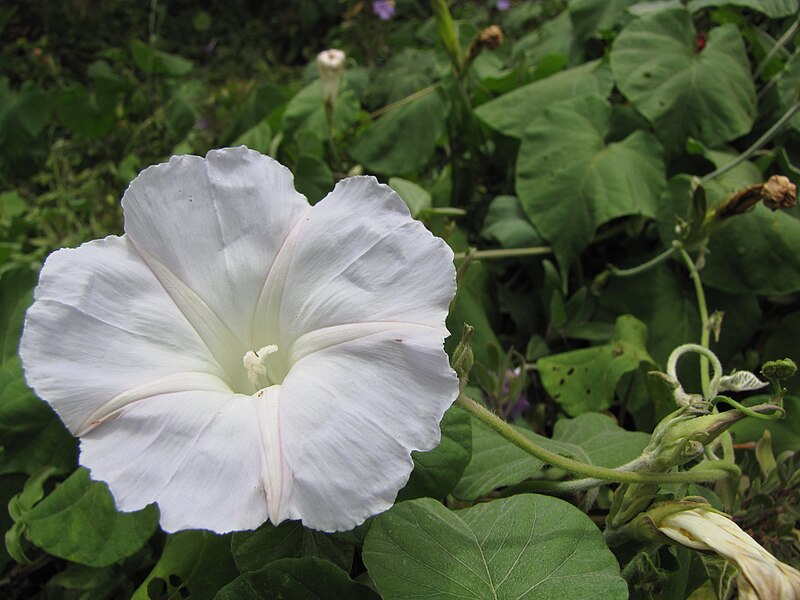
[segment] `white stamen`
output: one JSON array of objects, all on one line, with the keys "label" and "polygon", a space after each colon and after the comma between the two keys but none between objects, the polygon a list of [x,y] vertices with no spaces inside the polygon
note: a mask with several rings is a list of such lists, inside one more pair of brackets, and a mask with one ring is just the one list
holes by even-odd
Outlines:
[{"label": "white stamen", "polygon": [[261,348],[256,352],[248,351],[243,358],[243,364],[247,372],[248,379],[254,386],[262,387],[263,379],[260,378],[266,378],[267,373],[265,363],[268,355],[272,354],[278,351],[277,345],[272,344]]}]

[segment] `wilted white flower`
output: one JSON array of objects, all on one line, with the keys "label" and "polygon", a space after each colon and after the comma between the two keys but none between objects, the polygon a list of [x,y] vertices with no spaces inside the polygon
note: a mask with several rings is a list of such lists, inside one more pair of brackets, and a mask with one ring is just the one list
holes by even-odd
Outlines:
[{"label": "wilted white flower", "polygon": [[336,49],[329,49],[318,53],[316,61],[320,76],[321,93],[324,103],[331,105],[335,102],[344,69],[344,65],[346,56],[343,51]]},{"label": "wilted white flower", "polygon": [[28,382],[81,440],[80,462],[98,479],[108,483],[120,510],[133,511],[157,501],[164,530],[203,528],[221,532],[253,528],[268,520],[300,519],[309,527],[328,531],[349,529],[390,506],[412,470],[411,450],[429,450],[439,442],[439,420],[458,394],[458,383],[443,350],[446,311],[456,288],[450,248],[411,218],[404,202],[390,189],[370,177],[349,177],[313,207],[294,189],[291,173],[277,162],[243,147],[209,152],[206,158],[181,156],[141,172],[124,194],[125,233],[53,253],[45,263],[25,325],[20,351]]},{"label": "wilted white flower", "polygon": [[800,598],[800,572],[788,565],[779,561],[762,547],[729,518],[713,511],[699,508],[674,513],[662,519],[658,527],[659,531],[684,546],[698,550],[715,552],[736,565],[739,571],[737,578],[740,600],[769,600],[773,599],[794,600]]}]

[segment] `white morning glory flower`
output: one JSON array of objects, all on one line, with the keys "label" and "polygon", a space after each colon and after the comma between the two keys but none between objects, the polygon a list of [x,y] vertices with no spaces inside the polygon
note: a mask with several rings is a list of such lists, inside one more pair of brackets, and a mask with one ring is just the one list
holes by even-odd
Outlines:
[{"label": "white morning glory flower", "polygon": [[254,528],[267,520],[301,519],[306,526],[326,531],[347,530],[389,507],[412,470],[411,450],[429,450],[439,443],[439,420],[458,394],[458,381],[443,350],[446,311],[456,289],[451,249],[411,218],[405,204],[391,189],[370,177],[347,178],[313,208],[294,188],[291,172],[273,160],[242,147],[209,152],[208,157],[180,156],[145,170],[133,181],[123,197],[126,233],[53,253],[44,264],[19,348],[28,382],[81,440],[80,462],[99,480],[107,482],[120,510],[133,511],[157,501],[165,531],[200,528],[221,532]]}]

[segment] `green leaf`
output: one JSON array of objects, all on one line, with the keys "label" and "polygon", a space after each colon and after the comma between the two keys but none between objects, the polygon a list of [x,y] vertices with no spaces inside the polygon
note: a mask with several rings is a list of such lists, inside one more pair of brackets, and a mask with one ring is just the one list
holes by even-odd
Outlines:
[{"label": "green leaf", "polygon": [[613,219],[628,215],[655,216],[657,202],[665,182],[660,143],[649,133],[637,131],[620,142],[606,144],[605,139],[610,127],[611,105],[599,97],[589,96],[554,104],[525,131],[517,162],[516,187],[522,206],[536,228],[552,245],[561,267],[565,271],[593,238],[597,227]]},{"label": "green leaf", "polygon": [[792,15],[798,11],[798,0],[691,0],[688,4],[688,9],[693,13],[710,7],[731,6],[736,6],[756,11],[764,14],[771,18],[779,18]]},{"label": "green leaf", "polygon": [[28,81],[23,84],[18,96],[16,108],[16,114],[20,123],[24,128],[32,137],[36,137],[44,129],[48,122],[52,113],[52,101],[49,95],[37,85]]},{"label": "green leaf", "polygon": [[240,572],[254,572],[279,559],[311,557],[327,560],[342,569],[349,571],[352,564],[354,550],[351,544],[344,542],[329,534],[305,528],[299,521],[285,521],[276,527],[268,522],[254,531],[234,532],[231,544],[234,559]]},{"label": "green leaf", "polygon": [[[327,135],[328,125],[322,100],[319,80],[315,80],[300,91],[289,101],[282,117],[283,130],[285,134],[293,133],[302,129],[308,129],[312,131],[322,140]],[[335,132],[348,130],[355,122],[358,117],[360,106],[358,98],[352,90],[347,90],[340,92],[334,108],[333,127]]]},{"label": "green leaf", "polygon": [[170,130],[180,139],[184,138],[195,124],[197,120],[204,95],[204,88],[201,82],[196,80],[192,80],[181,84],[176,90],[165,107],[165,119]]},{"label": "green leaf", "polygon": [[[800,349],[797,342],[800,338],[800,311],[795,311],[783,317],[777,322],[773,331],[766,341],[763,351],[762,362],[789,358],[793,359],[796,363],[800,363]],[[795,376],[781,383],[788,389],[789,393],[800,396],[800,375]]]},{"label": "green leaf", "polygon": [[79,595],[82,600],[91,600],[103,598],[107,598],[123,584],[124,580],[120,573],[108,568],[95,568],[74,564],[67,566],[64,570],[59,572],[48,581],[48,588],[52,586],[58,586],[67,590],[93,592]]},{"label": "green leaf", "polygon": [[23,196],[17,191],[7,191],[0,193],[0,223],[8,223],[15,218],[24,214],[28,210],[28,205]]},{"label": "green leaf", "polygon": [[90,481],[87,469],[80,468],[43,500],[22,516],[27,535],[33,543],[50,554],[75,562],[95,567],[107,566],[131,555],[142,547],[154,532],[158,523],[158,511],[154,505],[133,513],[120,513],[115,508],[113,499],[105,483]]},{"label": "green leaf", "polygon": [[60,121],[71,131],[77,135],[90,138],[103,136],[110,131],[115,121],[114,105],[105,105],[99,102],[98,98],[81,85],[75,85],[62,92],[58,99],[57,112]]},{"label": "green leaf", "polygon": [[559,419],[554,426],[553,439],[564,444],[572,444],[579,448],[585,453],[587,461],[594,465],[611,468],[619,466],[631,461],[640,455],[650,439],[650,434],[628,431],[618,426],[614,419],[604,413],[585,413],[573,419]]},{"label": "green leaf", "polygon": [[16,357],[25,313],[32,301],[32,291],[37,279],[36,273],[26,268],[8,270],[0,275],[0,364],[4,363],[12,358]]},{"label": "green leaf", "polygon": [[619,89],[653,125],[656,133],[671,153],[680,152],[687,137],[691,136],[711,146],[715,146],[748,133],[752,127],[756,114],[755,91],[748,59],[741,36],[734,24],[711,29],[705,49],[697,50],[697,35],[689,11],[678,9],[662,11],[632,22],[618,35],[611,52],[611,66]]},{"label": "green leaf", "polygon": [[[481,422],[475,421],[472,425],[472,456],[460,480],[452,492],[455,497],[469,502],[489,494],[495,489],[517,484],[530,478],[540,478],[545,467],[544,463],[516,446]],[[514,427],[522,434],[538,443],[550,441],[526,429]],[[559,448],[555,451],[562,452],[564,448]]]},{"label": "green leaf", "polygon": [[557,102],[583,96],[592,95],[607,97],[610,93],[613,86],[613,80],[608,63],[602,63],[598,60],[586,63],[525,85],[483,104],[474,111],[476,115],[494,129],[505,135],[519,139],[523,137],[523,133],[533,118],[543,113],[546,108]]},{"label": "green leaf", "polygon": [[[556,422],[552,440],[516,426],[517,431],[546,449],[591,464],[607,467],[616,467],[631,461],[639,455],[649,440],[649,435],[638,432],[629,432],[619,427],[610,416],[597,413],[586,413],[574,419],[562,419]],[[530,478],[541,478],[547,465],[516,446],[480,422],[474,422],[472,427],[473,443],[472,458],[458,484],[452,493],[458,498],[469,501],[485,496],[499,488],[516,485]]]},{"label": "green leaf", "polygon": [[782,295],[800,291],[800,254],[796,251],[800,246],[800,220],[784,211],[773,211],[759,204],[752,212],[732,217],[711,238],[708,246],[709,252],[705,267],[700,273],[704,282],[720,290],[738,294],[753,293],[760,295]]},{"label": "green leaf", "polygon": [[[777,77],[777,88],[782,110],[785,111],[790,109],[796,102],[800,101],[800,88],[798,82],[800,79],[800,53],[796,52],[787,62],[783,70]],[[789,122],[796,130],[800,130],[800,114],[795,114]]]},{"label": "green leaf", "polygon": [[500,195],[493,199],[486,215],[481,233],[482,237],[495,240],[504,248],[515,248],[539,246],[545,245],[544,241],[525,214],[517,196]]},{"label": "green leaf", "polygon": [[135,40],[130,44],[135,65],[145,73],[157,74],[172,77],[180,77],[189,73],[193,67],[192,61],[182,57],[159,50],[139,40]]},{"label": "green leaf", "polygon": [[422,499],[401,503],[377,517],[365,541],[363,559],[376,586],[386,600],[395,600],[425,597],[452,599],[518,598],[527,600],[564,598],[566,592],[571,600],[627,598],[627,585],[620,575],[616,559],[605,544],[601,533],[588,517],[574,506],[556,498],[526,494],[478,505],[471,508],[453,512],[432,499]]},{"label": "green leaf", "polygon": [[7,270],[0,277],[0,447],[3,451],[0,457],[0,474],[15,473],[32,474],[44,466],[53,465],[61,474],[74,468],[77,457],[77,443],[49,406],[37,398],[26,384],[17,352],[25,312],[32,301],[32,289],[36,281],[36,274],[27,268]]},{"label": "green leaf", "polygon": [[[19,491],[23,486],[26,479],[23,475],[8,475],[4,476],[0,476],[0,506],[5,507],[9,506],[10,501]],[[14,522],[8,510],[0,510],[0,532],[6,532],[13,526]],[[0,543],[0,570],[4,570],[11,557],[4,543]],[[21,547],[19,553],[22,554]]]},{"label": "green leaf", "polygon": [[274,600],[278,599],[305,600],[379,600],[379,596],[368,587],[354,581],[343,571],[329,562],[315,558],[291,558],[278,560],[257,571],[245,573],[221,590],[216,596],[216,600]]},{"label": "green leaf", "polygon": [[231,145],[234,146],[244,145],[263,154],[268,154],[270,149],[270,144],[272,140],[272,130],[267,118],[265,118],[240,135]]},{"label": "green leaf", "polygon": [[38,398],[26,385],[20,363],[16,357],[0,366],[0,442],[3,452],[0,456],[0,474],[15,473],[24,473],[31,474],[44,466],[51,465],[60,473],[65,473],[73,469],[77,461],[77,441],[69,432],[50,407]]},{"label": "green leaf", "polygon": [[626,373],[636,370],[641,362],[654,363],[646,348],[647,329],[641,321],[629,315],[623,315],[617,318],[615,336],[609,344],[553,355],[540,359],[537,363],[543,386],[568,414],[573,416],[586,412],[604,410],[613,404],[615,388],[621,377]]},{"label": "green leaf", "polygon": [[217,591],[235,578],[238,574],[231,552],[231,535],[218,535],[208,531],[191,530],[175,533],[168,537],[161,556],[152,571],[132,596],[132,600],[149,600],[148,589],[152,581],[159,579],[175,583],[180,582],[177,587],[186,588],[192,599],[201,600],[212,600]]},{"label": "green leaf", "polygon": [[321,158],[315,155],[305,153],[300,155],[294,169],[295,184],[298,191],[306,196],[312,204],[317,202],[330,192],[334,186],[334,179],[329,167]]},{"label": "green leaf", "polygon": [[[491,281],[488,267],[480,263],[473,263],[465,273],[458,287],[458,291],[447,318],[448,331],[461,332],[465,323],[475,328],[472,340],[472,347],[476,360],[484,364],[489,364],[490,347],[501,348],[500,343],[493,330],[491,322],[490,312],[494,307],[493,297],[491,293]],[[460,338],[456,335],[451,335],[446,341],[446,347],[450,350],[454,349]]]},{"label": "green leaf", "polygon": [[470,415],[457,407],[452,407],[445,413],[440,425],[442,436],[440,444],[429,452],[415,452],[411,454],[415,465],[407,484],[398,494],[396,502],[426,496],[437,498],[443,497],[455,487],[470,460],[472,452],[472,428]]},{"label": "green leaf", "polygon": [[380,173],[411,173],[421,168],[430,160],[439,139],[444,133],[448,107],[439,92],[433,92],[385,114],[367,128],[356,140],[351,149],[351,155],[368,169]]},{"label": "green leaf", "polygon": [[630,20],[630,16],[626,12],[629,7],[640,2],[640,0],[573,0],[569,5],[569,14],[572,21],[575,34],[579,39],[586,39],[596,32],[604,32],[612,30],[621,23]]},{"label": "green leaf", "polygon": [[8,514],[13,521],[13,525],[5,532],[5,546],[8,553],[13,559],[22,564],[31,564],[31,560],[25,555],[24,549],[27,544],[23,538],[26,530],[26,526],[23,519],[33,506],[43,498],[45,493],[44,488],[48,480],[57,470],[51,466],[45,466],[35,472],[25,481],[21,491],[11,497],[8,503]]},{"label": "green leaf", "polygon": [[[700,322],[695,293],[682,267],[663,264],[632,278],[611,279],[600,298],[600,305],[615,316],[621,313],[630,313],[645,323],[648,335],[648,348],[652,357],[661,365],[665,365],[669,355],[676,346],[689,342],[700,342]],[[712,341],[712,349],[724,363],[733,355],[746,348],[759,325],[760,311],[757,300],[753,294],[731,295],[708,289],[706,293],[709,311],[722,311],[724,316],[719,343]],[[681,361],[685,363],[698,364],[693,361]]]},{"label": "green leaf", "polygon": [[431,194],[426,190],[417,184],[411,181],[397,177],[393,177],[389,179],[388,184],[403,200],[409,208],[412,217],[416,218],[421,212],[431,208],[432,204]]},{"label": "green leaf", "polygon": [[[423,48],[407,47],[391,53],[388,62],[379,68],[372,71],[368,93],[368,104],[375,107],[384,106],[409,96],[432,84],[437,77],[440,70],[439,56],[433,49]],[[450,66],[445,59],[444,67],[449,70]]]}]

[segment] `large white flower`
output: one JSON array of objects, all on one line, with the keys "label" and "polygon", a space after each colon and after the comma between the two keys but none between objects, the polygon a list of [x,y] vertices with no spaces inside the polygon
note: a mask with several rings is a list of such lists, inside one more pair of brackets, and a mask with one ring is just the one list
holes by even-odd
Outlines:
[{"label": "large white flower", "polygon": [[300,519],[309,527],[328,531],[349,529],[390,506],[412,469],[411,450],[429,450],[439,442],[439,420],[458,394],[458,383],[443,350],[446,311],[456,289],[451,250],[411,217],[400,197],[372,177],[349,177],[313,208],[294,188],[291,173],[276,161],[242,147],[209,152],[206,158],[181,156],[141,172],[123,196],[126,233],[55,252],[45,262],[19,348],[28,382],[81,440],[80,462],[98,479],[108,483],[120,510],[133,511],[157,501],[165,531],[202,527],[220,532],[253,528],[268,520]]}]

